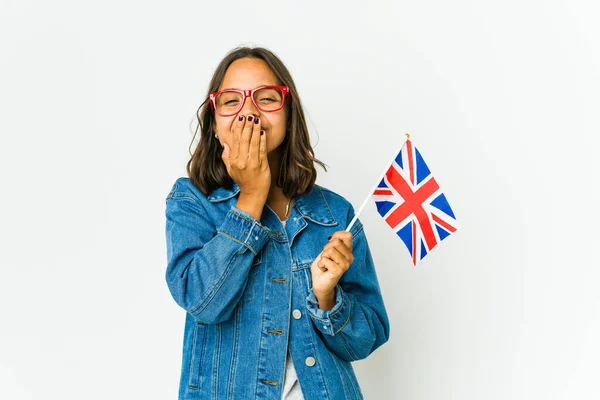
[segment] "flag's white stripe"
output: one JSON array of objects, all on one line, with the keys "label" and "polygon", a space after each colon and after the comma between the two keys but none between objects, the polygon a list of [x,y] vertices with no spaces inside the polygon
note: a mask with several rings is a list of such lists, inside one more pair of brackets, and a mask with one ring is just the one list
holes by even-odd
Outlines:
[{"label": "flag's white stripe", "polygon": [[[449,225],[457,229],[457,221],[449,215],[447,214],[443,211],[438,208],[433,206],[429,203],[426,207],[426,211],[429,213],[433,213],[434,214],[440,219]],[[447,230],[446,228],[443,229]]]}]

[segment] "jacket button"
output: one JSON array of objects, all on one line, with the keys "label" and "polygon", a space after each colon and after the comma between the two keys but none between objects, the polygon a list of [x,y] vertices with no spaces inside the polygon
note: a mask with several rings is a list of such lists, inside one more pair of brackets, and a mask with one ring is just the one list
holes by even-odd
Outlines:
[{"label": "jacket button", "polygon": [[295,319],[300,319],[302,314],[301,314],[300,310],[296,309],[294,309],[292,314]]},{"label": "jacket button", "polygon": [[310,367],[314,366],[316,362],[315,358],[311,357],[307,357],[305,361],[305,364]]}]

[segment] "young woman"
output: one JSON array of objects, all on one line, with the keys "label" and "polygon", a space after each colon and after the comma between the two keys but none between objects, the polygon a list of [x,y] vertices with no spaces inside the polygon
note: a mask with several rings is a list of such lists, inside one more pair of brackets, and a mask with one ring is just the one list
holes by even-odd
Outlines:
[{"label": "young woman", "polygon": [[298,93],[288,70],[277,56],[264,48],[237,48],[230,52],[217,67],[199,117],[200,141],[187,165],[188,177],[177,178],[166,199],[167,285],[176,303],[187,311],[184,330],[179,399],[363,399],[351,362],[365,358],[389,339],[390,327],[367,240],[359,219],[349,232],[344,232],[354,215],[354,208],[343,196],[316,184],[316,164],[325,165],[315,158]]}]

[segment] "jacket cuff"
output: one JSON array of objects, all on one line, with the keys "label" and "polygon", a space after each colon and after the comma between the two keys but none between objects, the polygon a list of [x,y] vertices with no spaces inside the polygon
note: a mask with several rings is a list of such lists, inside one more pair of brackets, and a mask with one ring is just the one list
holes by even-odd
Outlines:
[{"label": "jacket cuff", "polygon": [[339,332],[349,321],[352,310],[352,301],[339,285],[340,284],[336,284],[335,293],[336,302],[333,308],[329,310],[323,310],[318,307],[318,301],[314,292],[311,288],[306,299],[306,306],[308,313],[313,321],[315,326],[324,334],[332,336]]},{"label": "jacket cuff", "polygon": [[270,239],[268,234],[260,222],[244,211],[232,206],[225,218],[218,232],[242,244],[252,251],[255,255],[259,253],[264,245]]}]

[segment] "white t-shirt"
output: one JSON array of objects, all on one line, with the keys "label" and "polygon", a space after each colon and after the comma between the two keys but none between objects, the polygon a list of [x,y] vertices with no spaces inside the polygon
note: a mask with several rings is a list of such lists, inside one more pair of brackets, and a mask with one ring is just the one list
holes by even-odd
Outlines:
[{"label": "white t-shirt", "polygon": [[[285,371],[283,387],[282,392],[282,400],[304,400],[303,396],[293,363],[291,355],[288,348],[286,360],[286,367]],[[284,229],[287,221],[281,221],[284,227]]]}]

